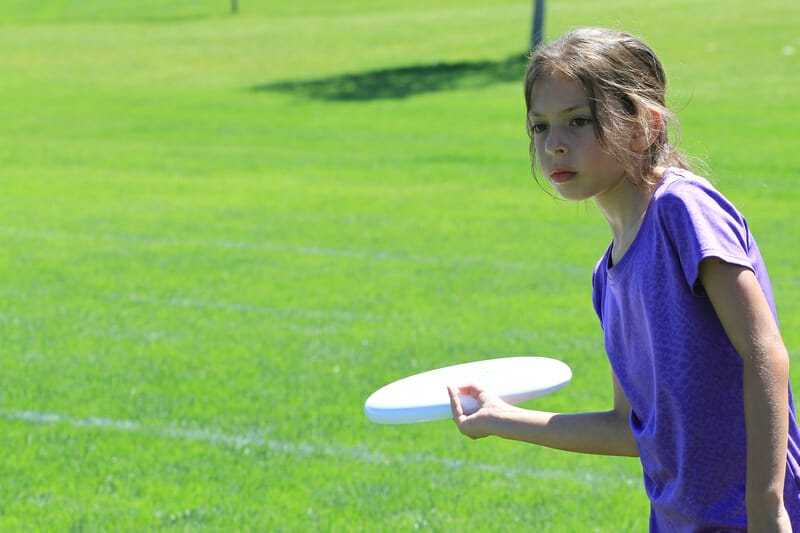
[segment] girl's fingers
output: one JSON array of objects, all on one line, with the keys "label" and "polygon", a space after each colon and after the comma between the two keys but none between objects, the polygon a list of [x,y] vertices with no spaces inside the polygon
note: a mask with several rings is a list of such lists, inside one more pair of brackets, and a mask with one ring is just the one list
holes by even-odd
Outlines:
[{"label": "girl's fingers", "polygon": [[447,387],[450,399],[451,409],[453,416],[453,418],[457,421],[464,416],[463,408],[461,404],[460,400],[458,396],[458,392],[452,385]]},{"label": "girl's fingers", "polygon": [[461,386],[458,389],[460,393],[466,396],[469,396],[477,400],[480,394],[485,391],[481,388],[473,384]]}]

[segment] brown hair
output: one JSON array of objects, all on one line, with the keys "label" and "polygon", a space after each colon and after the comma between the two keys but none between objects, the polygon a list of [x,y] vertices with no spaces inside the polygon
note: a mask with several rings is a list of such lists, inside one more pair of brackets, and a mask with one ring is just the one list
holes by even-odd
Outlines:
[{"label": "brown hair", "polygon": [[[677,149],[678,121],[665,104],[666,76],[662,66],[652,49],[639,39],[625,33],[601,28],[582,28],[573,31],[551,44],[533,50],[525,77],[525,96],[527,109],[530,114],[533,84],[541,77],[555,76],[578,82],[584,89],[593,118],[594,131],[600,145],[623,166],[634,184],[653,189],[659,181],[653,170],[658,166],[689,167]],[[631,139],[634,133],[654,142],[641,151],[631,150]],[[531,122],[527,119],[528,132],[531,137],[530,153],[535,176],[536,159]],[[661,123],[652,121],[651,109],[661,114]],[[675,128],[675,142],[670,142],[668,128],[672,124]]]}]

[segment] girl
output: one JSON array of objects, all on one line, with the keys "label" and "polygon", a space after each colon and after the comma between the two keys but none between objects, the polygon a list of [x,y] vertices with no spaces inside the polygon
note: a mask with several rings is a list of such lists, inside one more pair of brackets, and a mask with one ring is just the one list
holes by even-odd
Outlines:
[{"label": "girl", "polygon": [[478,411],[465,414],[456,389],[449,388],[453,415],[460,431],[473,439],[493,435],[576,452],[640,457],[645,488],[651,503],[650,531],[685,532],[705,531],[800,532],[800,438],[788,376],[789,358],[779,332],[773,296],[764,263],[743,215],[705,180],[692,174],[668,138],[668,124],[676,122],[665,106],[666,74],[652,50],[637,38],[615,31],[588,28],[577,30],[534,53],[524,80],[532,158],[559,195],[573,202],[593,198],[610,224],[613,240],[593,272],[593,302],[603,330],[607,355],[612,368],[613,408],[603,413],[557,414],[516,408],[476,385],[460,387],[460,392],[478,399]]}]

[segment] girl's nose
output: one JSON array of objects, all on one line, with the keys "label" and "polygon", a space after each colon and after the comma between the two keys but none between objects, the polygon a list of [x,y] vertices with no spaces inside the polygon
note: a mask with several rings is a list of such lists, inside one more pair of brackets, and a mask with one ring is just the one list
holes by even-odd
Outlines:
[{"label": "girl's nose", "polygon": [[562,135],[553,128],[548,132],[548,134],[545,145],[545,150],[547,154],[552,156],[559,155],[564,155],[567,153],[568,149]]}]

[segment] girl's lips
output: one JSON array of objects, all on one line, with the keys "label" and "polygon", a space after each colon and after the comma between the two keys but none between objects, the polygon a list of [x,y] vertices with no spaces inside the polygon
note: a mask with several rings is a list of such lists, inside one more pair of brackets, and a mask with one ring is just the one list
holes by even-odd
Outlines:
[{"label": "girl's lips", "polygon": [[550,175],[553,181],[557,183],[563,183],[573,178],[576,174],[576,172],[567,170],[557,169],[558,170],[551,171]]}]

